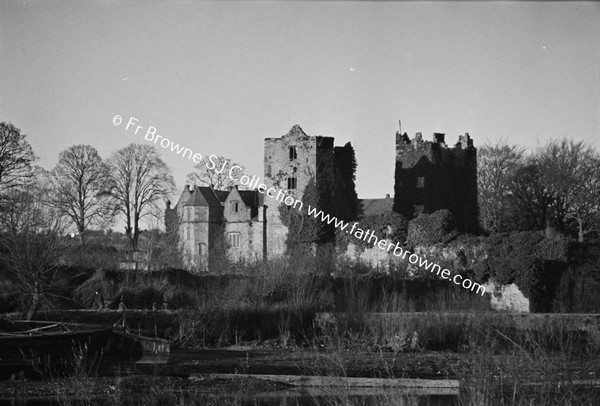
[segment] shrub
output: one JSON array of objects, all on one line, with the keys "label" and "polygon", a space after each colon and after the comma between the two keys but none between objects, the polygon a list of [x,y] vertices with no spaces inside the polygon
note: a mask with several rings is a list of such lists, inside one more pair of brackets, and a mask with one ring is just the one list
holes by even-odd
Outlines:
[{"label": "shrub", "polygon": [[145,309],[158,308],[162,305],[164,298],[163,293],[159,290],[152,286],[148,286],[140,291],[137,295],[137,302],[135,307]]},{"label": "shrub", "polygon": [[70,247],[66,256],[66,263],[72,266],[78,266],[97,269],[104,268],[117,268],[118,266],[120,257],[119,252],[114,246],[105,246],[97,244],[91,245],[78,245]]},{"label": "shrub", "polygon": [[193,307],[196,303],[196,299],[191,293],[184,290],[177,290],[171,295],[165,298],[167,302],[168,308],[173,310],[182,308],[183,309],[189,308]]},{"label": "shrub", "polygon": [[481,282],[491,279],[500,284],[504,285],[515,283],[523,293],[530,301],[531,311],[538,312],[551,311],[553,297],[559,284],[561,275],[567,268],[567,255],[569,248],[569,243],[565,240],[547,240],[540,234],[536,232],[517,232],[491,235],[485,242],[488,254],[486,259],[477,265],[474,270],[476,278]]},{"label": "shrub", "polygon": [[448,242],[457,236],[455,216],[450,211],[446,210],[439,210],[431,214],[422,214],[408,223],[408,245],[415,246],[432,245],[438,243],[444,243]]}]

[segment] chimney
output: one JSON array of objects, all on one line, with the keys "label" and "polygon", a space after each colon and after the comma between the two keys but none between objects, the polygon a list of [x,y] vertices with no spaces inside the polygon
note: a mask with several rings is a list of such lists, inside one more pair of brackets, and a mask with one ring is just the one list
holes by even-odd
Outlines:
[{"label": "chimney", "polygon": [[434,133],[434,142],[442,144],[445,144],[445,134],[443,133]]},{"label": "chimney", "polygon": [[387,200],[388,199],[390,198],[390,194],[386,194],[385,196]]}]

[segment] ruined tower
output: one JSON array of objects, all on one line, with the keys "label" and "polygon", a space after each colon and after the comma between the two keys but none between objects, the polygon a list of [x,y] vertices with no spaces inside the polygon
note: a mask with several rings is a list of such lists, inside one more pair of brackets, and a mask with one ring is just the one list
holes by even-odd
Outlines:
[{"label": "ruined tower", "polygon": [[448,209],[456,216],[457,224],[460,231],[475,234],[478,230],[477,178],[477,151],[469,134],[460,135],[456,144],[450,148],[446,143],[444,133],[433,133],[433,141],[424,141],[421,132],[417,133],[414,139],[410,139],[406,133],[402,134],[398,130],[396,138],[395,192],[393,210],[411,219],[422,213],[428,214],[441,209]]},{"label": "ruined tower", "polygon": [[[334,194],[334,138],[323,136],[308,136],[299,125],[294,125],[288,133],[279,138],[265,138],[264,167],[264,181],[267,186],[271,186],[303,202],[305,211],[308,204],[322,210],[327,213],[332,213],[332,201]],[[265,195],[265,203],[269,208],[267,212],[268,233],[267,240],[269,245],[267,250],[269,254],[279,255],[285,253],[288,229],[281,217],[279,207],[281,203],[274,199]],[[285,208],[289,210],[296,210],[292,208]]]}]

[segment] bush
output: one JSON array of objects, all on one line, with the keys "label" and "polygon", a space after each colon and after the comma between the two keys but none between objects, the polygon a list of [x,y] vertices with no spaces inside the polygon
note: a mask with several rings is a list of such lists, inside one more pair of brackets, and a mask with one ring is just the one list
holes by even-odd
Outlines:
[{"label": "bush", "polygon": [[[404,216],[398,213],[392,212],[386,212],[382,214],[367,216],[358,221],[357,227],[366,232],[371,229],[378,240],[386,239],[390,239],[395,242],[406,242],[408,222]],[[338,253],[345,252],[349,242],[362,248],[373,247],[373,244],[356,237],[352,234],[348,233],[349,228],[342,230],[337,227],[335,231],[336,237],[336,249]]]},{"label": "bush", "polygon": [[408,223],[408,244],[413,247],[418,246],[423,246],[432,245],[438,243],[447,243],[458,235],[456,228],[456,223],[454,215],[448,210],[439,210],[431,214],[422,214]]},{"label": "bush", "polygon": [[168,309],[174,310],[177,309],[182,309],[191,308],[195,306],[197,302],[195,297],[189,292],[182,290],[176,290],[171,296],[167,296],[166,298]]},{"label": "bush", "polygon": [[561,279],[554,298],[553,307],[554,311],[563,313],[567,312],[590,313],[596,313],[600,312],[600,264],[600,245],[592,243],[573,243],[569,255],[569,266],[567,271],[562,274]]},{"label": "bush", "polygon": [[66,259],[66,263],[72,266],[77,266],[97,269],[106,268],[117,268],[119,264],[120,255],[118,250],[113,246],[105,246],[97,244],[91,245],[78,245],[70,247],[67,253]]},{"label": "bush", "polygon": [[569,244],[567,240],[547,240],[540,234],[536,232],[517,232],[491,235],[485,242],[488,254],[486,259],[474,268],[476,279],[482,282],[491,279],[500,284],[505,285],[515,283],[523,293],[530,301],[531,312],[544,312],[552,310],[552,302],[562,274],[567,268]]},{"label": "bush", "polygon": [[164,298],[163,293],[159,290],[152,286],[148,286],[140,291],[137,295],[137,302],[135,307],[144,309],[161,308]]}]

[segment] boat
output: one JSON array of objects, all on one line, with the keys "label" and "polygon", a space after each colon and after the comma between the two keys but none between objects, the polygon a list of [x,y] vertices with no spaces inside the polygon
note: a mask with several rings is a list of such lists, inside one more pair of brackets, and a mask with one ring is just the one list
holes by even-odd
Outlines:
[{"label": "boat", "polygon": [[0,320],[0,379],[7,379],[17,374],[34,376],[69,374],[69,369],[84,368],[89,373],[114,373],[118,371],[132,371],[137,364],[165,364],[169,358],[170,345],[168,340],[143,336],[131,333],[123,328],[88,324],[40,321]]}]

